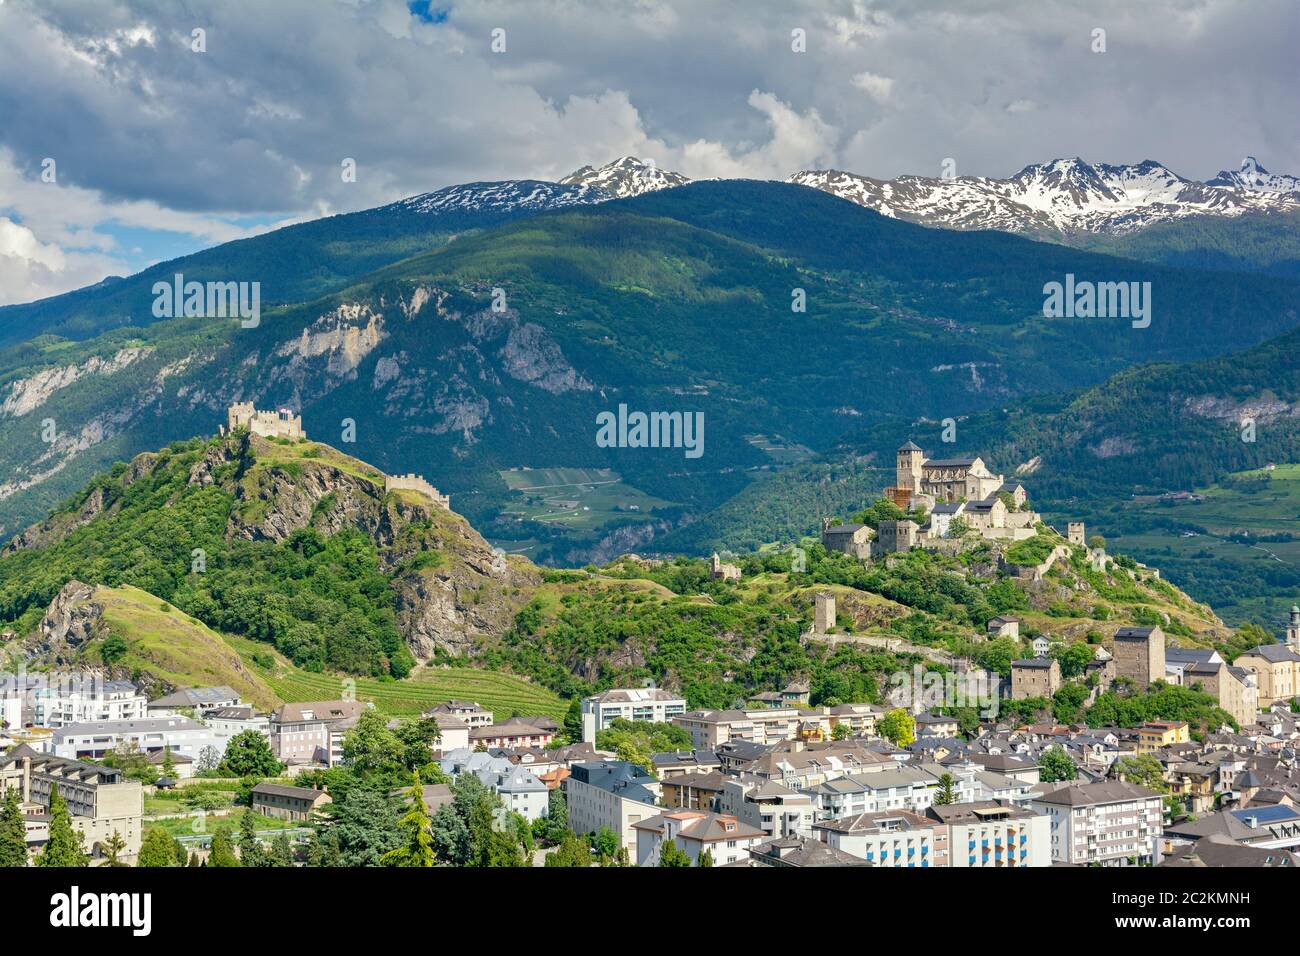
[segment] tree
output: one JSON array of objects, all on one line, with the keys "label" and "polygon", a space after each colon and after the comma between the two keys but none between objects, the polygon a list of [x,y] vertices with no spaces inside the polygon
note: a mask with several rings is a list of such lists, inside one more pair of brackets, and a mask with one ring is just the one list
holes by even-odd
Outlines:
[{"label": "tree", "polygon": [[5,792],[3,806],[0,810],[0,867],[25,867],[28,861],[25,836],[26,827],[17,788],[10,788]]},{"label": "tree", "polygon": [[84,837],[73,825],[71,814],[64,798],[59,794],[57,784],[51,790],[49,809],[50,823],[48,840],[44,850],[38,858],[37,865],[44,867],[88,867],[89,860],[84,848]]},{"label": "tree", "polygon": [[207,773],[217,770],[221,762],[221,754],[213,745],[207,745],[202,748],[195,763],[195,773]]},{"label": "tree", "polygon": [[270,858],[270,865],[276,867],[292,867],[294,860],[293,850],[286,833],[280,833],[273,842]]},{"label": "tree", "polygon": [[172,779],[176,779],[176,770],[170,746],[169,744],[164,746],[163,759],[161,769],[161,775]]},{"label": "tree", "polygon": [[1047,748],[1041,753],[1039,764],[1041,782],[1047,783],[1072,780],[1077,777],[1077,767],[1063,747],[1058,745]]},{"label": "tree", "polygon": [[683,850],[678,847],[674,841],[665,840],[661,843],[659,867],[690,867],[692,864],[690,856]]},{"label": "tree", "polygon": [[1168,786],[1165,781],[1163,767],[1157,759],[1148,753],[1116,760],[1112,767],[1112,774],[1134,784],[1162,793],[1167,792]]},{"label": "tree", "polygon": [[229,739],[219,769],[225,776],[240,777],[256,777],[261,778],[278,775],[284,769],[272,752],[267,738],[258,731],[250,729],[239,733]]},{"label": "tree", "polygon": [[714,860],[710,849],[706,849],[700,853],[696,863],[697,867],[714,867]]},{"label": "tree", "polygon": [[953,804],[956,798],[955,789],[955,779],[951,773],[944,772],[938,779],[939,785],[938,793],[934,797],[934,804],[938,806],[945,806]]},{"label": "tree", "polygon": [[129,650],[128,644],[120,635],[111,634],[100,644],[100,655],[103,662],[108,666],[116,663],[126,656]]},{"label": "tree", "polygon": [[571,701],[563,721],[563,731],[571,743],[581,742],[583,733],[581,699],[575,696]]},{"label": "tree", "polygon": [[343,754],[345,762],[358,775],[363,777],[379,773],[396,774],[405,767],[405,748],[395,732],[387,727],[387,719],[373,708],[363,710],[356,723],[345,735],[343,743]]},{"label": "tree", "polygon": [[144,868],[172,867],[176,866],[177,862],[172,839],[165,829],[158,827],[152,827],[146,831],[137,859],[137,867]]},{"label": "tree", "polygon": [[593,848],[605,866],[605,860],[614,858],[621,846],[618,836],[613,830],[602,826],[595,835],[592,841]]},{"label": "tree", "polygon": [[344,866],[381,866],[384,855],[400,845],[401,837],[397,829],[398,815],[394,800],[386,793],[357,787],[349,791],[344,798],[328,805],[326,809],[329,818],[326,824],[337,840],[339,862]]},{"label": "tree", "polygon": [[436,860],[433,849],[431,822],[418,771],[412,771],[412,785],[407,794],[409,805],[407,810],[397,823],[405,841],[384,855],[383,861],[386,865],[402,867],[434,867]]},{"label": "tree", "polygon": [[905,708],[895,708],[884,715],[879,722],[878,732],[883,736],[899,747],[905,747],[915,741],[915,719]]},{"label": "tree", "polygon": [[261,842],[257,836],[256,823],[254,811],[250,808],[245,809],[241,815],[239,844],[240,865],[244,867],[259,867],[267,865],[268,861]]},{"label": "tree", "polygon": [[151,764],[145,754],[141,752],[135,740],[121,740],[114,749],[104,756],[103,761],[104,765],[121,770],[127,777],[149,784],[155,783],[159,775],[158,769]]},{"label": "tree", "polygon": [[546,856],[545,867],[590,867],[592,861],[590,850],[585,843],[581,840],[571,831],[566,829],[560,839],[558,848]]},{"label": "tree", "polygon": [[848,724],[844,723],[837,723],[832,731],[832,739],[838,741],[849,739],[852,735],[852,731]]},{"label": "tree", "polygon": [[223,826],[216,831],[213,837],[207,865],[211,867],[221,867],[225,868],[238,867],[242,865],[235,852],[235,843],[228,827]]},{"label": "tree", "polygon": [[112,867],[127,867],[126,863],[120,861],[119,857],[126,848],[126,843],[118,831],[114,830],[110,836],[100,846],[106,860],[105,866]]},{"label": "tree", "polygon": [[1078,676],[1084,672],[1087,666],[1094,658],[1094,651],[1086,642],[1076,642],[1056,655],[1061,669],[1061,677],[1067,680]]}]

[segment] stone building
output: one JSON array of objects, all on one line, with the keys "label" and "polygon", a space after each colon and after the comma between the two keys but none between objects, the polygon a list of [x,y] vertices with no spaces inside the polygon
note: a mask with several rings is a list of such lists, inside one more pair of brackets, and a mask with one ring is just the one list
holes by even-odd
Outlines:
[{"label": "stone building", "polygon": [[1258,705],[1267,710],[1276,702],[1288,702],[1300,694],[1300,655],[1288,644],[1278,643],[1256,647],[1240,655],[1233,663],[1252,672],[1257,678]]},{"label": "stone building", "polygon": [[1067,539],[1070,544],[1082,547],[1086,547],[1085,530],[1085,524],[1082,522],[1069,522],[1067,525]]},{"label": "stone building", "polygon": [[1054,659],[1042,657],[1011,661],[1012,683],[1012,699],[1018,700],[1031,697],[1050,697],[1061,687],[1061,676],[1058,662]]},{"label": "stone building", "polygon": [[424,495],[443,508],[450,510],[450,500],[448,495],[442,494],[424,478],[415,474],[410,473],[403,475],[391,475],[385,476],[385,493],[395,490],[408,490]]},{"label": "stone building", "polygon": [[930,498],[934,502],[954,502],[964,498],[968,500],[982,500],[996,495],[1004,483],[1003,475],[993,475],[979,456],[944,459],[927,459],[921,448],[909,441],[898,449],[896,456],[896,485],[886,492],[897,504],[904,494],[909,502],[922,497]]},{"label": "stone building", "polygon": [[295,441],[305,439],[306,435],[301,422],[301,416],[295,416],[289,409],[281,408],[274,412],[255,409],[252,402],[231,404],[228,408],[227,417],[227,430],[232,431],[242,427],[246,428],[253,434],[269,438],[284,438]]},{"label": "stone building", "polygon": [[1159,626],[1151,627],[1122,627],[1116,633],[1114,639],[1114,656],[1117,677],[1127,677],[1140,687],[1145,687],[1155,680],[1165,678],[1166,671],[1165,650],[1165,636]]},{"label": "stone building", "polygon": [[908,518],[901,520],[884,520],[879,523],[877,530],[877,538],[873,545],[873,555],[911,551],[917,545],[919,526]]},{"label": "stone building", "polygon": [[822,523],[821,541],[826,550],[840,552],[863,560],[870,556],[872,529],[861,523],[846,523],[838,525],[831,525],[831,518],[823,518]]},{"label": "stone building", "polygon": [[711,564],[710,568],[711,578],[717,580],[740,580],[741,576],[741,569],[736,565],[722,562],[720,556],[715,552],[711,557]]}]

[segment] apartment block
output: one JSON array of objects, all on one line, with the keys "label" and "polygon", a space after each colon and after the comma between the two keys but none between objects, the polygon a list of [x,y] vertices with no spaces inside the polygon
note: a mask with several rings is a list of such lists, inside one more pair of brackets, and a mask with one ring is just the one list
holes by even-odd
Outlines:
[{"label": "apartment block", "polygon": [[622,719],[632,721],[659,722],[669,722],[686,711],[686,700],[679,695],[657,688],[623,688],[608,690],[584,699],[582,703],[583,742],[594,742],[598,732],[609,728],[615,720]]},{"label": "apartment block", "polygon": [[1032,808],[1049,816],[1051,855],[1054,861],[1083,865],[1099,864],[1117,866],[1135,863],[1159,864],[1163,821],[1163,797],[1154,791],[1127,782],[1109,781],[1077,786],[1063,786],[1031,800]]}]

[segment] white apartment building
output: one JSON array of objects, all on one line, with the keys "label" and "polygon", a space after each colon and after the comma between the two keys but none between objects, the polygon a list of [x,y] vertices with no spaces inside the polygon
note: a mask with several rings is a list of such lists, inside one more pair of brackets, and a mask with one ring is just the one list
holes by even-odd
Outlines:
[{"label": "white apartment building", "polygon": [[814,828],[821,841],[834,848],[870,862],[873,866],[891,868],[916,868],[947,867],[949,863],[949,826],[938,819],[904,810],[878,813],[858,814],[836,820],[817,823]]},{"label": "white apartment building", "polygon": [[582,715],[583,741],[594,743],[598,732],[609,728],[616,719],[652,722],[669,722],[686,710],[686,700],[665,690],[654,688],[625,688],[608,690],[582,700]]},{"label": "white apartment building", "polygon": [[932,806],[926,814],[948,825],[948,865],[955,868],[1047,867],[1052,864],[1049,817],[1041,812],[999,801],[981,801],[972,803]]},{"label": "white apartment building", "polygon": [[690,732],[695,749],[713,750],[731,741],[742,741],[763,745],[788,740],[824,740],[830,737],[834,721],[828,708],[804,708],[792,706],[750,709],[700,710],[683,713],[673,718],[672,722]]},{"label": "white apartment building", "polygon": [[1126,782],[1108,781],[1080,786],[1063,786],[1033,799],[1030,806],[1037,812],[1046,814],[1050,822],[1050,843],[1052,860],[1082,865],[1095,864],[1121,866],[1133,862],[1159,863],[1164,814],[1163,797],[1154,791]]},{"label": "white apartment building", "polygon": [[49,745],[56,756],[70,760],[88,758],[99,759],[125,742],[134,742],[142,754],[158,753],[169,747],[173,753],[197,759],[204,748],[211,746],[220,754],[224,754],[227,739],[210,728],[184,717],[164,717],[133,720],[103,721],[73,724],[56,730]]},{"label": "white apartment building", "polygon": [[104,720],[124,720],[144,718],[148,700],[128,681],[108,680],[94,672],[57,672],[52,674],[6,675],[0,678],[0,712],[13,729],[27,724],[58,729],[72,724]]},{"label": "white apartment building", "polygon": [[661,813],[663,808],[657,805],[662,793],[659,782],[639,766],[623,761],[593,761],[572,764],[570,776],[561,783],[567,800],[570,827],[576,834],[595,833],[605,827],[616,833],[631,858],[636,859],[637,837],[632,825]]}]

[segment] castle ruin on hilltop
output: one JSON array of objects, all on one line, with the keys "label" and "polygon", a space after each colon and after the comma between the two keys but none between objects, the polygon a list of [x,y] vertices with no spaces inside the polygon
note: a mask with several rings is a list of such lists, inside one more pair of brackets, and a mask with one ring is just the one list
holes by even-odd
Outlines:
[{"label": "castle ruin on hilltop", "polygon": [[[300,415],[293,415],[290,409],[281,408],[274,412],[255,409],[253,402],[233,403],[228,408],[226,425],[220,429],[220,434],[228,434],[239,428],[247,428],[250,433],[267,438],[282,438],[297,441],[307,439]],[[441,493],[423,477],[412,473],[402,475],[384,475],[384,488],[386,493],[396,490],[408,490],[425,496],[438,506],[450,510],[450,496]]]},{"label": "castle ruin on hilltop", "polygon": [[423,494],[445,509],[450,510],[450,500],[448,495],[442,494],[423,477],[409,473],[405,475],[395,476],[385,475],[385,492],[396,490],[407,490]]},{"label": "castle ruin on hilltop", "polygon": [[283,408],[273,411],[257,410],[251,402],[231,404],[228,409],[226,431],[233,431],[237,428],[245,427],[253,434],[268,438],[285,438],[291,440],[306,440],[306,434],[302,427],[301,416],[294,416],[290,410]]}]

